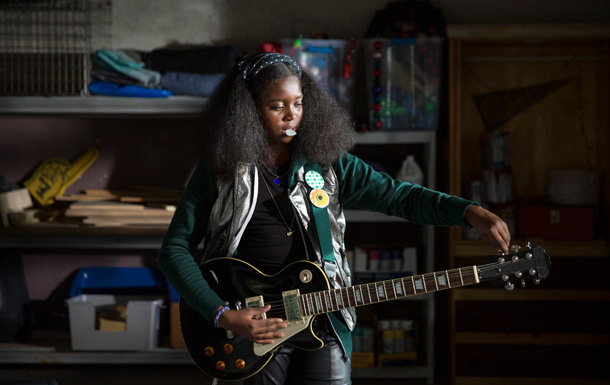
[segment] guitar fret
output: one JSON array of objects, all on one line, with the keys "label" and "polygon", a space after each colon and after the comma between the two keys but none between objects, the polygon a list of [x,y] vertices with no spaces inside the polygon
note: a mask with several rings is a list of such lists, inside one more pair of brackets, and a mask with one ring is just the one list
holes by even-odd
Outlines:
[{"label": "guitar fret", "polygon": [[436,291],[440,290],[439,289],[438,281],[437,280],[436,274],[437,273],[433,272],[433,277],[435,285]]},{"label": "guitar fret", "polygon": [[373,283],[374,290],[377,300],[376,298],[376,302],[380,302],[380,300],[377,284],[375,283]]},{"label": "guitar fret", "polygon": [[403,292],[405,297],[407,296],[407,293],[406,288],[404,283],[404,279],[400,279],[400,283],[402,287]]},{"label": "guitar fret", "polygon": [[335,290],[335,298],[337,302],[337,306],[339,310],[340,309],[343,308],[344,304],[343,303],[342,294],[341,290]]},{"label": "guitar fret", "polygon": [[423,284],[424,290],[427,294],[428,292],[428,291],[425,280],[425,275],[421,275],[421,280]]},{"label": "guitar fret", "polygon": [[460,278],[461,285],[464,286],[463,276],[461,270],[461,268],[458,268],[458,270]]},{"label": "guitar fret", "polygon": [[398,298],[398,294],[401,294],[399,295],[404,296],[404,292],[402,291],[401,280],[398,280],[398,282],[395,282],[393,279],[392,282],[395,294],[395,298]]},{"label": "guitar fret", "polygon": [[449,277],[448,271],[446,269],[445,273],[448,285],[448,288],[451,288],[451,283]]},{"label": "guitar fret", "polygon": [[414,277],[412,275],[410,278],[412,283],[413,289],[413,293],[416,294],[417,294],[417,291],[416,286],[414,281]]},{"label": "guitar fret", "polygon": [[356,305],[360,303],[362,303],[362,288],[359,286],[354,286],[354,294],[356,301]]},{"label": "guitar fret", "polygon": [[321,294],[318,292],[315,297],[316,299],[316,301],[320,309],[320,313],[323,313],[324,311],[323,301],[321,299]]},{"label": "guitar fret", "polygon": [[332,304],[330,300],[330,297],[328,292],[325,292],[324,295],[326,306],[327,311],[329,311],[329,312],[333,310],[332,308]]},{"label": "guitar fret", "polygon": [[299,300],[301,311],[301,313],[306,316],[307,315],[306,313],[305,296],[301,296],[300,295]]},{"label": "guitar fret", "polygon": [[350,287],[346,288],[345,292],[347,300],[347,307],[352,307],[350,299],[349,289],[351,288],[348,288]]},{"label": "guitar fret", "polygon": [[373,303],[371,298],[369,284],[366,284],[367,289],[367,293],[369,300],[368,304],[369,304]]}]

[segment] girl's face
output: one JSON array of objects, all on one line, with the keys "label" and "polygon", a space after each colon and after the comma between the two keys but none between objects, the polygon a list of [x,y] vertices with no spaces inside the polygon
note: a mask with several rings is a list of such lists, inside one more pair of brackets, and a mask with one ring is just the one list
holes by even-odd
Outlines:
[{"label": "girl's face", "polygon": [[266,87],[258,100],[258,109],[261,115],[266,132],[272,144],[287,144],[291,142],[293,137],[287,135],[286,130],[291,129],[297,132],[302,119],[303,109],[302,103],[303,97],[299,81],[296,77],[292,76],[291,77],[275,80]]}]

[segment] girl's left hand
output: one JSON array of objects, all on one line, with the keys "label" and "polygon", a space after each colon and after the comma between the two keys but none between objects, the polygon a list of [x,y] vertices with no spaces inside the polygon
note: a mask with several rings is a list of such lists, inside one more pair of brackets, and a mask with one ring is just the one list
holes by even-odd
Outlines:
[{"label": "girl's left hand", "polygon": [[508,255],[511,237],[508,227],[504,221],[496,215],[489,211],[477,205],[471,205],[467,210],[465,217],[466,222],[473,226],[474,228],[482,237],[485,240],[497,249]]}]

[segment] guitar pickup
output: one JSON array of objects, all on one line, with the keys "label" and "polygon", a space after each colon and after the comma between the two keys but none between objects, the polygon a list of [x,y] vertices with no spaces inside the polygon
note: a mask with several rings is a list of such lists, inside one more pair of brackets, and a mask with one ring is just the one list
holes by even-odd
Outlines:
[{"label": "guitar pickup", "polygon": [[285,312],[286,316],[286,320],[289,325],[299,324],[304,322],[298,300],[301,292],[297,289],[296,290],[284,291],[282,294],[284,305]]},{"label": "guitar pickup", "polygon": [[[263,296],[256,296],[254,297],[250,297],[245,299],[245,303],[247,308],[254,307],[261,307],[265,306]],[[261,316],[262,319],[266,319],[266,313],[262,313]]]}]

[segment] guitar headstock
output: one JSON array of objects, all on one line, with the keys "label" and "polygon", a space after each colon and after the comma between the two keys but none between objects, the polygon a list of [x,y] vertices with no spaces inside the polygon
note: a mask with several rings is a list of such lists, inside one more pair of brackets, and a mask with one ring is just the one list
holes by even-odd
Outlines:
[{"label": "guitar headstock", "polygon": [[550,258],[542,247],[538,245],[521,250],[519,246],[513,246],[510,253],[506,255],[492,255],[488,256],[486,265],[477,266],[480,281],[486,281],[490,282],[496,286],[504,285],[507,290],[514,290],[514,282],[519,282],[521,286],[525,287],[527,279],[533,279],[534,284],[539,284],[541,280],[547,278],[550,271]]}]

